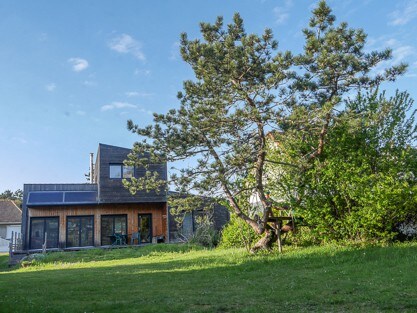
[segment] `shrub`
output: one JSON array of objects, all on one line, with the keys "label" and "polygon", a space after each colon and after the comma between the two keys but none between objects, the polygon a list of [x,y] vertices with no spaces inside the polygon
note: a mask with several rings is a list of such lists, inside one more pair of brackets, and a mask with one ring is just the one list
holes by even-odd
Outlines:
[{"label": "shrub", "polygon": [[254,230],[249,225],[239,218],[232,216],[230,221],[223,229],[221,233],[220,247],[224,248],[239,247],[245,247],[248,251],[254,243],[261,238],[261,235],[256,234]]}]

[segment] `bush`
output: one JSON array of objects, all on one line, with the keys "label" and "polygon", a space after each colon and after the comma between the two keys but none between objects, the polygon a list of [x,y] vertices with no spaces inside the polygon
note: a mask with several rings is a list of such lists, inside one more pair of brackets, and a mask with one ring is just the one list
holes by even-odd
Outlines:
[{"label": "bush", "polygon": [[218,231],[217,231],[211,227],[206,225],[201,225],[203,226],[198,227],[194,234],[189,238],[188,242],[191,244],[195,244],[203,246],[203,247],[212,248],[216,247],[219,243],[220,239],[220,235]]},{"label": "bush", "polygon": [[245,247],[248,251],[252,245],[261,238],[261,235],[256,234],[254,230],[245,222],[239,218],[232,216],[230,221],[223,229],[221,233],[220,247],[224,248],[241,247]]}]

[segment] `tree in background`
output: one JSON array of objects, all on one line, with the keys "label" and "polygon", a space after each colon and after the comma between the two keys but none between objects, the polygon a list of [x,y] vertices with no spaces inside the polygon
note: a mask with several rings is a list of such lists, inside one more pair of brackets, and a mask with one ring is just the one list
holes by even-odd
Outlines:
[{"label": "tree in background", "polygon": [[23,191],[19,189],[15,191],[14,192],[10,190],[6,190],[0,194],[0,199],[7,200],[12,200],[16,202],[16,204],[20,206],[22,202],[23,198]]},{"label": "tree in background", "polygon": [[[304,171],[298,182],[298,186],[292,186],[298,192],[293,200],[293,206],[304,220],[304,224],[310,227],[313,235],[318,240],[358,240],[362,241],[377,240],[392,240],[395,234],[396,226],[415,217],[417,212],[417,151],[413,146],[416,134],[415,113],[412,109],[413,102],[406,93],[397,92],[394,96],[389,98],[376,90],[364,94],[360,93],[352,100],[346,100],[344,110],[334,116],[334,122],[326,140],[326,148],[322,155],[314,161],[314,166]],[[281,144],[285,148],[285,141]],[[282,181],[289,181],[288,177]]]},{"label": "tree in background", "polygon": [[[225,26],[220,16],[214,24],[201,23],[202,39],[189,40],[186,34],[181,35],[181,52],[183,59],[194,69],[195,81],[184,81],[184,90],[177,95],[182,104],[178,110],[172,109],[166,114],[154,114],[154,125],[142,128],[129,121],[128,128],[145,139],[136,143],[127,163],[149,169],[145,178],[125,180],[125,185],[133,193],[139,190],[166,189],[167,183],[150,170],[149,163],[170,162],[192,160],[189,166],[172,174],[168,183],[182,195],[191,193],[225,197],[235,215],[244,221],[258,234],[265,235],[252,247],[253,251],[263,248],[270,248],[277,237],[267,220],[273,213],[265,195],[267,190],[275,187],[267,183],[265,170],[268,163],[276,164],[295,172],[293,186],[299,186],[305,173],[312,169],[325,150],[326,141],[335,124],[336,110],[345,95],[356,90],[365,90],[379,85],[382,81],[394,79],[405,70],[405,65],[391,67],[382,74],[371,75],[371,71],[381,62],[391,57],[391,51],[364,53],[364,47],[366,36],[362,30],[350,29],[345,22],[335,27],[335,19],[325,1],[321,1],[313,12],[309,27],[304,32],[306,40],[304,53],[294,56],[291,52],[277,52],[278,44],[273,38],[272,32],[269,28],[260,36],[246,33],[241,17],[236,13],[231,24]],[[284,159],[271,160],[267,154],[267,133],[277,131],[287,138],[289,153]],[[250,197],[254,192],[258,195],[262,210],[259,214],[251,215]],[[181,207],[181,197],[176,204]]]},{"label": "tree in background", "polygon": [[0,194],[0,199],[14,200],[18,200],[22,201],[23,195],[23,191],[19,189],[15,191],[14,192],[10,190],[6,190]]}]

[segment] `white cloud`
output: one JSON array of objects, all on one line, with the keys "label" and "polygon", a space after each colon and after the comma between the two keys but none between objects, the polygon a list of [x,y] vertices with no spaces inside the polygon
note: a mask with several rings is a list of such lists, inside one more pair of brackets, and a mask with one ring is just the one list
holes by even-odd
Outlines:
[{"label": "white cloud", "polygon": [[142,51],[142,46],[140,42],[134,39],[134,38],[127,34],[123,34],[119,36],[112,39],[109,43],[109,47],[113,50],[120,53],[126,54],[130,54],[132,55],[139,60],[144,61],[146,60],[145,54]]},{"label": "white cloud", "polygon": [[117,109],[124,109],[128,108],[135,109],[137,108],[137,106],[133,104],[125,102],[113,102],[110,104],[104,105],[101,107],[101,111],[107,111]]},{"label": "white cloud", "polygon": [[46,42],[48,39],[48,35],[46,33],[42,33],[38,36],[38,40],[41,42]]},{"label": "white cloud", "polygon": [[149,115],[153,115],[153,112],[152,111],[141,108],[140,107],[139,111],[145,113]]},{"label": "white cloud", "polygon": [[399,44],[398,40],[394,38],[391,38],[385,41],[385,45],[390,46],[394,46]]},{"label": "white cloud", "polygon": [[80,116],[85,116],[86,114],[86,112],[81,110],[78,110],[77,112],[76,110],[76,114]]},{"label": "white cloud", "polygon": [[284,24],[288,19],[290,15],[289,12],[290,8],[294,5],[293,4],[292,0],[285,0],[283,6],[278,6],[273,9],[273,12],[275,16],[275,22],[278,24]]},{"label": "white cloud", "polygon": [[180,58],[180,54],[179,50],[180,46],[180,42],[176,41],[178,42],[174,42],[171,47],[171,50],[169,59],[174,61],[179,59]]},{"label": "white cloud", "polygon": [[94,81],[89,80],[85,80],[83,83],[84,86],[90,87],[97,86],[97,83]]},{"label": "white cloud", "polygon": [[11,140],[13,142],[23,144],[27,144],[28,142],[25,138],[19,137],[12,137]]},{"label": "white cloud", "polygon": [[393,50],[392,55],[393,55],[392,64],[397,64],[405,60],[408,56],[413,55],[415,54],[414,49],[413,47],[409,46],[401,46]]},{"label": "white cloud", "polygon": [[150,97],[154,95],[155,94],[149,93],[140,92],[134,91],[130,91],[125,93],[125,95],[128,97]]},{"label": "white cloud", "polygon": [[147,76],[151,74],[151,71],[149,70],[139,69],[135,69],[134,74],[135,75],[140,76],[138,75],[143,76]]},{"label": "white cloud", "polygon": [[54,83],[50,83],[46,85],[45,84],[45,89],[50,92],[53,92],[56,88],[56,84]]},{"label": "white cloud", "polygon": [[68,61],[71,65],[72,66],[72,70],[76,72],[80,72],[88,68],[89,64],[87,60],[80,58],[72,58],[68,59]]},{"label": "white cloud", "polygon": [[389,14],[388,16],[390,20],[388,24],[391,25],[395,26],[404,25],[411,21],[412,20],[417,17],[417,0],[410,0],[404,5],[403,5],[398,9]]}]

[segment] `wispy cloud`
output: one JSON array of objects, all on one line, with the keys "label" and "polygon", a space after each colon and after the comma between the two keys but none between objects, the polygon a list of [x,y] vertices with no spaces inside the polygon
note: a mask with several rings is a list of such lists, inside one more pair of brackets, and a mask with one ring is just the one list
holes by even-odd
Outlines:
[{"label": "wispy cloud", "polygon": [[83,83],[84,86],[91,87],[97,86],[97,82],[89,80],[85,80]]},{"label": "wispy cloud", "polygon": [[133,91],[130,91],[125,93],[125,95],[128,97],[150,97],[154,95],[153,93],[148,93]]},{"label": "wispy cloud", "polygon": [[41,42],[46,42],[48,40],[48,36],[47,33],[41,33],[40,35],[39,33],[38,40]]},{"label": "wispy cloud", "polygon": [[87,60],[80,58],[70,58],[69,60],[68,58],[68,63],[70,63],[72,67],[72,70],[76,72],[80,72],[88,68],[89,64]]},{"label": "wispy cloud", "polygon": [[116,37],[110,40],[109,45],[110,49],[123,54],[130,54],[132,55],[139,60],[144,61],[146,60],[145,54],[142,51],[142,46],[140,42],[134,39],[134,38],[127,34],[123,34],[121,35]]},{"label": "wispy cloud", "polygon": [[171,50],[169,59],[174,61],[179,59],[180,57],[179,49],[180,47],[180,42],[176,41],[178,42],[174,42],[171,47]]},{"label": "wispy cloud", "polygon": [[135,69],[134,71],[134,75],[139,76],[147,76],[151,74],[151,71],[150,70],[140,69]]},{"label": "wispy cloud", "polygon": [[395,26],[404,25],[406,24],[417,17],[417,0],[409,0],[404,4],[400,5],[397,10],[394,11],[388,15],[389,19],[389,20],[388,24],[391,25]]},{"label": "wispy cloud", "polygon": [[285,0],[284,4],[282,6],[278,6],[273,9],[273,12],[275,16],[275,22],[278,24],[284,24],[288,19],[290,15],[289,12],[293,4],[292,0]]},{"label": "wispy cloud", "polygon": [[46,85],[45,84],[45,89],[50,92],[53,92],[56,88],[56,84],[54,83],[50,83]]},{"label": "wispy cloud", "polygon": [[80,116],[85,116],[86,114],[86,112],[81,110],[77,110],[75,113]]},{"label": "wispy cloud", "polygon": [[125,102],[112,102],[111,104],[107,104],[102,106],[101,109],[101,111],[107,111],[117,109],[125,109],[127,108],[136,109],[138,108],[137,105]]},{"label": "wispy cloud", "polygon": [[27,144],[28,142],[25,138],[21,137],[13,137],[9,139],[11,140],[11,141],[16,143],[23,144]]},{"label": "wispy cloud", "polygon": [[415,54],[415,49],[411,46],[409,46],[405,45],[407,46],[400,46],[394,49],[393,48],[392,55],[393,55],[392,64],[397,64],[404,61],[408,57]]}]

